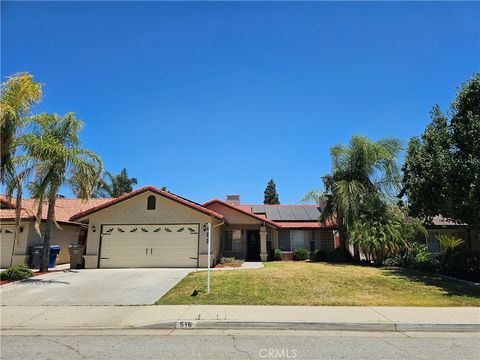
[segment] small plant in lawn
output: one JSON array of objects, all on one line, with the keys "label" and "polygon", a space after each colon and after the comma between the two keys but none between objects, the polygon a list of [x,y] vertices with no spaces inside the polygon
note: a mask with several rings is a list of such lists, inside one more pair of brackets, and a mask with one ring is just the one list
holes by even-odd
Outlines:
[{"label": "small plant in lawn", "polygon": [[299,261],[303,260],[307,260],[309,257],[309,253],[306,249],[302,248],[298,248],[293,251],[293,260]]},{"label": "small plant in lawn", "polygon": [[32,276],[33,274],[32,270],[29,268],[24,264],[17,264],[19,265],[14,265],[7,269],[1,272],[0,273],[0,279],[3,280],[21,280],[26,279]]}]

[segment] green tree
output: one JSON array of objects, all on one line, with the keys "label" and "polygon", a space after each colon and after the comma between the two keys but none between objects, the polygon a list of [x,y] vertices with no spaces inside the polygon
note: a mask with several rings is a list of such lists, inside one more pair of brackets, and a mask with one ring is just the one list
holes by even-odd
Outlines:
[{"label": "green tree", "polygon": [[420,137],[414,137],[410,141],[404,166],[403,189],[399,196],[407,196],[410,214],[414,216],[418,216],[428,221],[434,216],[439,214],[459,222],[468,224],[473,227],[480,227],[480,74],[476,74],[458,90],[449,112],[449,116],[442,114],[437,105],[432,109],[432,121]]},{"label": "green tree", "polygon": [[123,168],[119,174],[113,176],[110,172],[105,172],[104,177],[100,182],[98,187],[95,191],[93,197],[110,197],[115,198],[120,196],[126,193],[133,191],[133,186],[137,184],[138,181],[137,178],[130,178],[126,168]]},{"label": "green tree", "polygon": [[452,184],[449,198],[445,203],[447,208],[446,215],[460,222],[468,224],[475,228],[480,228],[480,73],[474,76],[471,80],[462,85],[451,107],[451,146],[452,162],[450,179]]},{"label": "green tree", "polygon": [[[401,148],[401,142],[393,138],[383,139],[375,142],[363,136],[353,135],[348,146],[338,145],[331,148],[332,166],[332,173],[323,177],[325,192],[324,196],[326,200],[324,208],[321,214],[320,221],[324,222],[335,215],[339,227],[340,241],[340,249],[344,256],[349,256],[348,247],[350,232],[355,223],[359,219],[362,212],[362,204],[369,202],[375,202],[390,201],[399,188],[400,180],[398,158]],[[355,254],[356,260],[360,259],[356,248]]]},{"label": "green tree", "polygon": [[451,159],[450,154],[451,142],[449,133],[448,120],[441,112],[437,105],[431,110],[431,122],[427,127],[424,133],[419,137],[413,137],[409,142],[406,159],[402,168],[403,172],[403,188],[399,195],[400,199],[406,193],[409,203],[409,211],[411,215],[430,221],[434,216],[444,212],[443,205],[445,197],[448,197],[451,190],[448,181],[451,171]]},{"label": "green tree", "polygon": [[279,196],[276,189],[276,185],[273,179],[271,179],[268,183],[266,188],[264,192],[264,204],[280,204],[279,197]]},{"label": "green tree", "polygon": [[34,81],[32,75],[28,73],[18,73],[9,77],[6,81],[1,84],[0,94],[0,179],[2,183],[6,185],[6,193],[10,199],[15,192],[15,212],[14,241],[19,245],[20,237],[20,223],[23,192],[23,186],[31,169],[23,168],[21,161],[16,155],[19,134],[24,127],[33,106],[41,100],[42,94],[42,84]]},{"label": "green tree", "polygon": [[[33,131],[22,136],[20,142],[24,148],[26,157],[30,162],[35,164],[34,180],[30,187],[33,196],[39,204],[48,203],[48,209],[45,230],[43,236],[43,257],[40,272],[48,271],[48,264],[51,230],[55,220],[55,204],[60,187],[67,185],[74,187],[77,191],[80,198],[88,199],[91,195],[99,180],[103,167],[100,158],[92,152],[81,147],[79,133],[83,125],[81,121],[75,118],[74,113],[69,113],[63,118],[56,114],[42,114],[32,118]],[[39,212],[37,220],[41,219],[41,205]]]}]

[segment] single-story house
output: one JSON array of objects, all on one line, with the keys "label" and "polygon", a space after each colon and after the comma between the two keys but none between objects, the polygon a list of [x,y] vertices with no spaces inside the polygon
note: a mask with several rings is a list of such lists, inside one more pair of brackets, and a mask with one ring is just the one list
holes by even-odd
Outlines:
[{"label": "single-story house", "polygon": [[426,244],[429,251],[433,253],[439,253],[441,250],[439,241],[437,238],[438,235],[446,235],[456,237],[464,240],[464,246],[473,251],[480,251],[480,232],[478,231],[469,230],[468,224],[460,224],[440,216],[434,216],[431,221],[425,225],[428,234],[426,240]]},{"label": "single-story house", "polygon": [[[14,243],[15,203],[15,198],[8,199],[5,195],[0,195],[0,268],[6,268],[12,265],[30,262],[30,251],[31,247],[43,244],[43,239],[39,233],[35,228],[35,221],[38,210],[38,202],[32,199],[26,199],[22,200],[22,204],[20,228],[20,238]],[[55,211],[57,223],[60,227],[52,226],[51,244],[60,246],[61,250],[57,259],[58,264],[69,263],[69,257],[68,245],[72,243],[76,244],[80,242],[85,238],[86,232],[86,228],[82,223],[70,221],[70,217],[77,213],[110,200],[111,199],[91,199],[85,202],[78,199],[69,199],[60,197],[56,201]],[[42,216],[42,220],[39,225],[40,234],[44,231],[47,212],[47,205],[43,203]]]},{"label": "single-story house", "polygon": [[[52,235],[52,244],[58,244],[68,251],[68,242],[86,242],[85,263],[86,268],[159,267],[206,267],[208,263],[208,246],[205,226],[208,222],[211,227],[211,265],[222,256],[232,256],[258,261],[266,261],[270,250],[278,247],[288,259],[294,249],[301,247],[310,251],[321,249],[328,251],[334,249],[336,226],[333,222],[322,224],[318,222],[320,212],[317,205],[240,205],[240,196],[228,196],[226,201],[214,200],[201,204],[151,186],[147,186],[113,199],[92,199],[86,202],[76,199],[59,199],[59,206],[67,210],[64,217],[57,211],[57,220],[62,225],[62,231],[69,231],[69,235],[58,233]],[[16,247],[6,240],[5,246],[12,256],[9,263],[28,262],[29,247],[42,242],[40,238],[36,241],[29,241],[29,233],[33,233],[34,211],[25,213],[30,217],[22,218],[23,231],[20,246]],[[10,208],[0,210],[0,216],[6,219],[9,212],[7,224],[2,220],[1,228],[13,227],[11,203]],[[8,251],[3,265],[8,265]],[[4,240],[2,235],[2,251],[4,247]]]}]

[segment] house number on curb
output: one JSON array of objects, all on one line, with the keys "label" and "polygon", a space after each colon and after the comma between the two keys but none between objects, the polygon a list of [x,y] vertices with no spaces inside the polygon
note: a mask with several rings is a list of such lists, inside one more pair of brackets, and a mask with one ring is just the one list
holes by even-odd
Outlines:
[{"label": "house number on curb", "polygon": [[177,321],[176,326],[177,329],[192,329],[196,328],[196,321]]}]

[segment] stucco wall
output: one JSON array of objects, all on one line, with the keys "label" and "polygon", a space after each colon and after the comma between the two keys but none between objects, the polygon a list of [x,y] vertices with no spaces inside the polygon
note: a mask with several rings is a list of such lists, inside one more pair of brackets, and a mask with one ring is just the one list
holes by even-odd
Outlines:
[{"label": "stucco wall", "polygon": [[246,214],[244,214],[236,210],[222,204],[218,203],[213,203],[207,206],[209,209],[214,211],[223,215],[226,221],[230,224],[258,224],[258,225],[262,224],[262,221],[256,219]]},{"label": "stucco wall", "polygon": [[[21,224],[23,230],[20,235],[20,243],[14,244],[13,259],[12,264],[28,263],[30,259],[31,246],[43,245],[43,235],[45,227],[45,223],[43,221],[40,225],[40,229],[42,236],[38,234],[35,228],[35,222],[33,221],[22,221]],[[51,245],[57,245],[61,246],[61,251],[57,260],[57,264],[69,263],[69,258],[68,245],[71,243],[78,243],[78,239],[80,228],[80,226],[70,225],[61,225],[61,230],[53,226],[51,236]],[[13,223],[2,223],[2,226],[13,226]]]},{"label": "stucco wall", "polygon": [[[172,200],[152,192],[148,191],[146,192],[89,215],[89,225],[87,238],[86,267],[92,268],[97,267],[101,230],[102,224],[171,224],[194,223],[200,224],[199,254],[207,254],[207,249],[206,235],[203,229],[203,225],[207,222],[212,222],[212,226],[217,224],[221,224],[221,221],[215,218]],[[212,253],[219,254],[220,250],[220,234],[218,228],[212,228]],[[147,210],[147,197],[153,194],[156,198],[156,206],[155,210]],[[92,230],[94,225],[96,229],[95,233]]]}]

